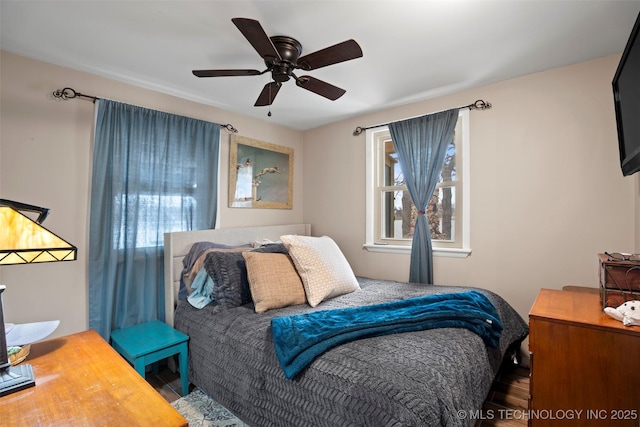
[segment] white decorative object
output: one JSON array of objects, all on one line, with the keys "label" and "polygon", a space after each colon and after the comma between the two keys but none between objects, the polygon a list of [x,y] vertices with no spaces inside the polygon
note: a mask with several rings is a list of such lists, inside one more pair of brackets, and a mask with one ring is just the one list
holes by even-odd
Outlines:
[{"label": "white decorative object", "polygon": [[604,308],[604,312],[611,317],[622,322],[626,326],[640,326],[640,301],[636,300],[628,301],[617,307],[618,308],[608,307]]},{"label": "white decorative object", "polygon": [[6,324],[6,336],[7,346],[20,346],[33,343],[41,340],[45,338],[55,331],[61,321],[57,320],[54,320],[52,321],[48,321],[20,324]]}]

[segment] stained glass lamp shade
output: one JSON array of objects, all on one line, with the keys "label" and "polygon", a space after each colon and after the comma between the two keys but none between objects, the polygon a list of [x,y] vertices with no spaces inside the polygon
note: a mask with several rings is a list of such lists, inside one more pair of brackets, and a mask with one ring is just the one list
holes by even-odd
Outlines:
[{"label": "stained glass lamp shade", "polygon": [[[48,213],[48,209],[6,200],[0,198],[0,265],[64,261],[71,261],[77,259],[77,248],[40,225]],[[5,286],[0,285],[0,396],[12,393],[36,385],[31,366],[27,364],[12,367],[8,359],[7,346],[2,301],[2,296]],[[24,215],[20,211],[38,212],[39,216],[35,221]]]},{"label": "stained glass lamp shade", "polygon": [[0,206],[0,265],[75,260],[77,255],[77,248],[72,245],[13,208],[9,206]]}]

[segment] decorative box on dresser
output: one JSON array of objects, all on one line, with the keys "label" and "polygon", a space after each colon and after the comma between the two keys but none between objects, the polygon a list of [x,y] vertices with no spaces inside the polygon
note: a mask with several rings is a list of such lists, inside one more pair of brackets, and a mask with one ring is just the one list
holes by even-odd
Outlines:
[{"label": "decorative box on dresser", "polygon": [[529,314],[529,346],[531,355],[530,370],[529,425],[534,427],[543,426],[589,426],[593,425],[610,426],[640,426],[640,368],[640,327],[627,327],[603,313],[598,290],[593,287],[593,292],[576,292],[545,289],[541,290]]},{"label": "decorative box on dresser", "polygon": [[600,293],[602,307],[618,307],[626,301],[635,300],[640,300],[640,263],[633,261],[617,261],[610,259],[608,255],[604,254],[598,254],[600,268],[599,269]]}]

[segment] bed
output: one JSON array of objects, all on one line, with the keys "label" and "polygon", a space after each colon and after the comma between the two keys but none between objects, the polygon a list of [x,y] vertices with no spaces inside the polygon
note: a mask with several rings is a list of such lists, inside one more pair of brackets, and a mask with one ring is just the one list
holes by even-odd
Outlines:
[{"label": "bed", "polygon": [[[263,309],[264,299],[258,297],[253,301],[231,304],[220,298],[199,308],[179,297],[185,259],[191,255],[194,244],[208,241],[224,247],[278,241],[282,235],[293,241],[310,242],[310,226],[306,224],[286,225],[169,233],[165,237],[165,286],[167,323],[189,335],[189,378],[192,383],[251,426],[467,426],[475,423],[501,363],[517,350],[528,332],[526,323],[505,300],[491,291],[469,287],[427,285],[356,277],[357,288],[345,292],[318,298],[313,289],[308,292],[309,299],[302,303],[294,299],[280,308]],[[279,321],[340,313],[421,300],[444,299],[470,294],[490,302],[500,328],[495,348],[473,328],[441,326],[407,332],[365,336],[328,347],[287,378],[280,351],[276,352],[275,328]],[[282,253],[272,248],[279,258],[288,257],[302,279],[304,287],[314,279],[299,261],[299,247],[274,243],[262,247],[286,249]],[[235,249],[206,255],[207,280],[214,279],[215,286],[229,278],[224,275],[214,275],[211,267],[221,260],[239,259]],[[246,254],[259,249],[243,248],[245,280],[256,280],[256,268],[253,259],[276,259],[274,254]]]}]

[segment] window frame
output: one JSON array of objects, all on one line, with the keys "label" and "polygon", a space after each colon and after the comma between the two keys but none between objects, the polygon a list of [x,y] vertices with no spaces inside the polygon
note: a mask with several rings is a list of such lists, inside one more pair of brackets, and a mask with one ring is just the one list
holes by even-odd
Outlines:
[{"label": "window frame", "polygon": [[[411,241],[403,241],[396,239],[379,239],[382,223],[381,199],[384,189],[390,189],[379,183],[384,184],[384,169],[379,167],[383,161],[384,151],[379,148],[389,136],[389,131],[387,125],[366,130],[366,191],[365,195],[366,211],[365,217],[366,231],[366,240],[363,246],[366,250],[373,252],[400,253],[411,254]],[[471,254],[470,239],[470,155],[469,109],[464,109],[459,112],[458,120],[461,121],[461,135],[456,135],[458,139],[456,147],[457,174],[456,189],[456,216],[462,216],[461,221],[456,220],[455,241],[432,241],[434,256],[443,256],[464,258]]]}]

